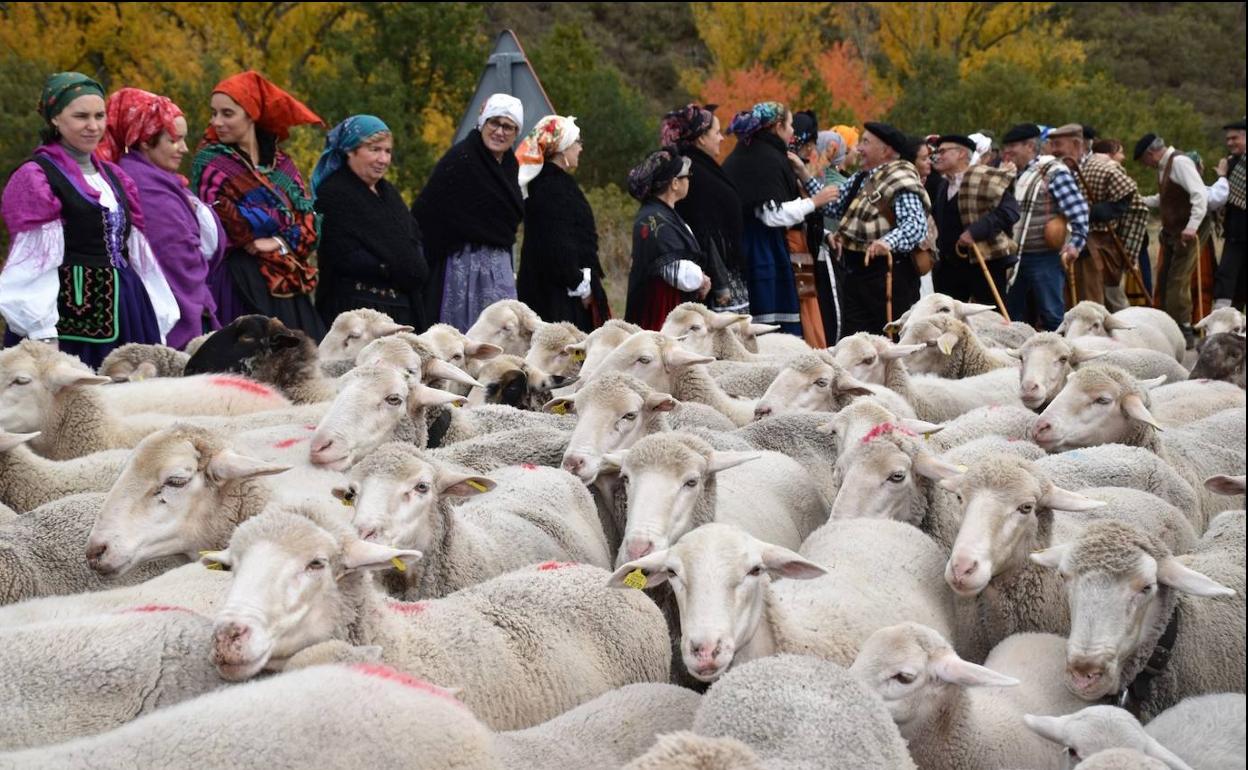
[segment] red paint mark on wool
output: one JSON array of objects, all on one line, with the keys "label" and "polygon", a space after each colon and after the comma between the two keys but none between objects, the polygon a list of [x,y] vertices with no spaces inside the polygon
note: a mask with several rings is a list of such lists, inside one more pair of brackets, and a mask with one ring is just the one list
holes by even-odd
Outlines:
[{"label": "red paint mark on wool", "polygon": [[521,463],[521,468],[525,470],[530,471],[536,470],[538,466],[534,464],[530,463]]},{"label": "red paint mark on wool", "polygon": [[306,438],[292,438],[279,441],[273,444],[273,448],[278,449],[286,449],[307,440]]},{"label": "red paint mark on wool", "polygon": [[121,613],[148,613],[171,612],[184,612],[194,614],[192,610],[183,607],[168,605],[163,605],[149,604],[125,609],[118,611]]},{"label": "red paint mark on wool", "polygon": [[349,666],[354,670],[365,675],[387,680],[439,697],[446,699],[459,705],[464,706],[450,691],[436,685],[383,665],[367,663],[356,663]]},{"label": "red paint mark on wool", "polygon": [[241,377],[215,376],[208,379],[210,383],[219,387],[225,387],[237,389],[255,395],[259,395],[269,397],[276,397],[277,395],[275,391],[259,383]]},{"label": "red paint mark on wool", "polygon": [[549,561],[538,565],[537,569],[540,571],[552,571],[562,569],[569,567],[576,566],[576,563],[568,562]]},{"label": "red paint mark on wool", "polygon": [[872,428],[861,440],[861,444],[866,444],[880,437],[894,433],[915,437],[917,434],[902,426],[891,423],[882,423]]},{"label": "red paint mark on wool", "polygon": [[387,603],[387,606],[390,610],[400,614],[411,615],[422,613],[426,608],[425,602],[404,602],[392,600]]}]

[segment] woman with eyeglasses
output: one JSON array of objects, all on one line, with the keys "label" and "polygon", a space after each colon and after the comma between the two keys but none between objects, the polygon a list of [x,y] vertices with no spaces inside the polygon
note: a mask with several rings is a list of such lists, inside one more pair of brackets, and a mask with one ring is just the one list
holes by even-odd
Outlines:
[{"label": "woman with eyeglasses", "polygon": [[424,248],[430,271],[425,293],[427,321],[447,323],[465,333],[485,307],[499,300],[517,298],[511,251],[524,213],[524,204],[519,182],[519,166],[512,149],[524,121],[522,102],[507,94],[494,94],[485,102],[475,128],[440,159],[412,207],[424,237]]},{"label": "woman with eyeglasses", "polygon": [[525,196],[525,234],[517,280],[517,296],[547,322],[569,322],[588,333],[611,317],[607,299],[601,283],[603,273],[598,256],[598,240],[593,211],[571,173],[577,168],[583,147],[580,130],[572,116],[549,115],[538,121],[516,151],[522,192]]},{"label": "woman with eyeglasses", "polygon": [[683,156],[674,148],[665,148],[653,153],[628,173],[628,192],[642,204],[634,220],[632,255],[627,297],[626,320],[647,330],[660,331],[670,311],[683,302],[704,300],[712,286],[705,257],[693,232],[675,210],[676,203],[685,198],[690,190],[691,160]]}]

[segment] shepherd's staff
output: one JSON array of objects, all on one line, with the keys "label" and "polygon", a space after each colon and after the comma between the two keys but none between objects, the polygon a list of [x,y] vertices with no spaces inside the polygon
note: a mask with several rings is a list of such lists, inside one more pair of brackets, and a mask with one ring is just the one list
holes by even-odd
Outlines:
[{"label": "shepherd's staff", "polygon": [[[1011,321],[1010,317],[980,250],[977,243],[972,240],[970,248],[983,273],[998,308],[1001,314],[1007,322]],[[957,251],[965,257],[965,250],[960,242],[957,247]]]}]

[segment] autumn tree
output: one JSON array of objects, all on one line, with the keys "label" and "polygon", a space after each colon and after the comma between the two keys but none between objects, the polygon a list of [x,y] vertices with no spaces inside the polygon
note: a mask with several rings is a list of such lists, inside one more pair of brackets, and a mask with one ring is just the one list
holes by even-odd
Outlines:
[{"label": "autumn tree", "polygon": [[721,161],[730,152],[736,141],[726,133],[732,118],[739,111],[750,109],[754,104],[765,101],[778,101],[792,106],[798,89],[779,75],[760,64],[756,64],[747,69],[731,71],[724,76],[711,77],[701,90],[701,103],[719,105],[717,113],[727,140],[721,147]]},{"label": "autumn tree", "polygon": [[[877,119],[889,110],[895,100],[881,93],[881,89],[873,84],[868,65],[859,55],[854,43],[847,41],[837,41],[818,56],[817,69],[829,101],[833,108],[832,113],[827,115],[827,119],[842,118],[858,126],[869,120]],[[821,116],[822,123],[832,124]]]}]

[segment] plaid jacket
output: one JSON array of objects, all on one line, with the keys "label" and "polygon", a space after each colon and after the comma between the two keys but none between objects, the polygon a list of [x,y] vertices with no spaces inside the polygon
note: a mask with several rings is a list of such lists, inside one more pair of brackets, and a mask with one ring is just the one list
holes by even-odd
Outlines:
[{"label": "plaid jacket", "polygon": [[1149,212],[1138,192],[1138,185],[1116,162],[1092,153],[1080,165],[1072,167],[1085,198],[1090,206],[1107,201],[1117,201],[1131,194],[1131,201],[1127,212],[1118,219],[1111,222],[1091,223],[1089,229],[1093,232],[1106,232],[1112,229],[1118,236],[1129,258],[1134,258],[1139,254],[1145,239]]},{"label": "plaid jacket", "polygon": [[[959,214],[962,222],[968,226],[985,216],[1000,205],[1003,196],[1013,183],[1013,175],[985,165],[975,165],[966,170],[957,194]],[[987,261],[1009,256],[1018,250],[1011,231],[1001,231],[994,236],[987,243],[988,249],[984,256]]]},{"label": "plaid jacket", "polygon": [[882,238],[893,229],[883,211],[877,204],[883,201],[891,204],[900,192],[915,192],[921,199],[925,212],[930,212],[931,206],[929,197],[920,180],[916,169],[909,161],[896,160],[877,167],[843,214],[836,236],[848,249],[862,251],[872,242]]}]

